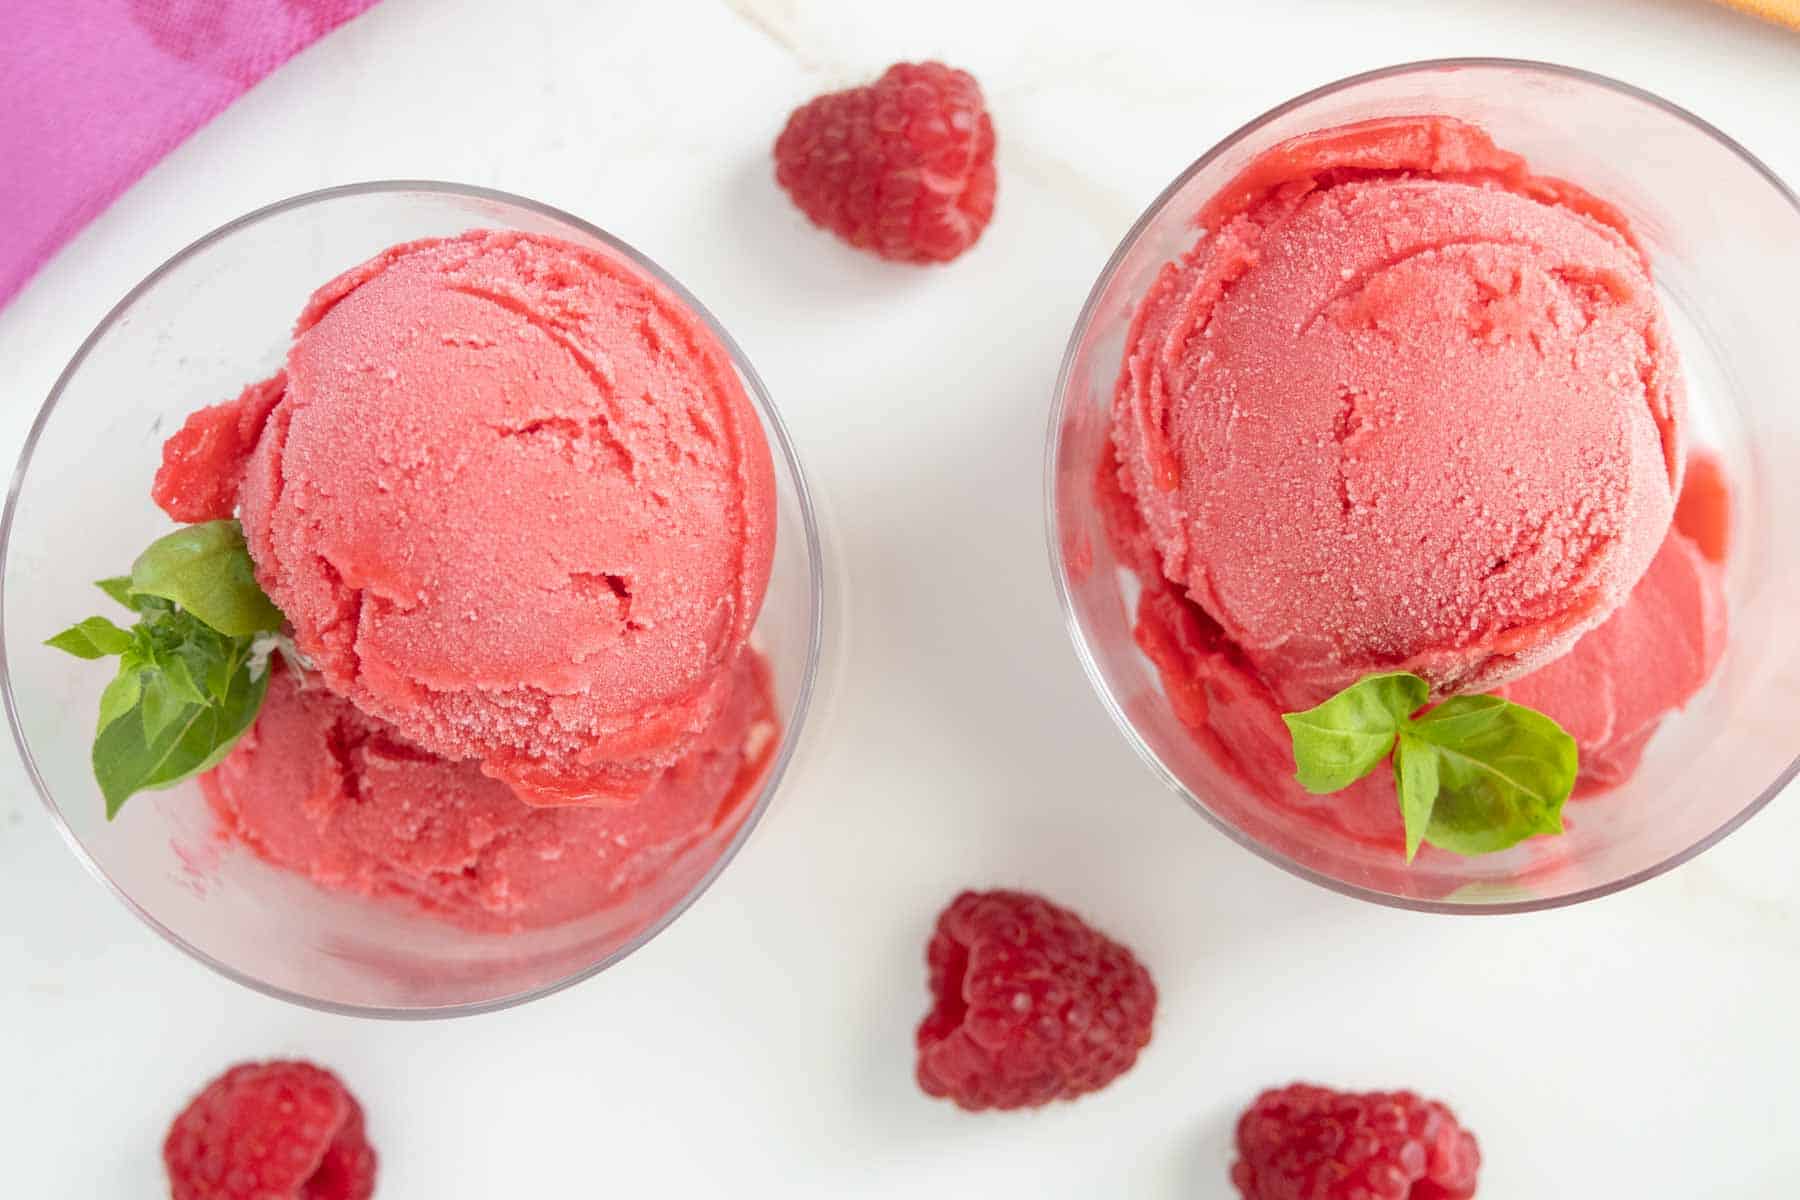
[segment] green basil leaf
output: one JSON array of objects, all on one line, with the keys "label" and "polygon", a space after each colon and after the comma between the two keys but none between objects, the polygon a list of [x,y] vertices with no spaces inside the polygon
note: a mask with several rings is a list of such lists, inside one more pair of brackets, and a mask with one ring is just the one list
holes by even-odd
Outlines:
[{"label": "green basil leaf", "polygon": [[171,725],[192,715],[191,710],[205,706],[176,697],[168,683],[168,677],[160,672],[152,672],[143,683],[138,708],[146,742],[153,742]]},{"label": "green basil leaf", "polygon": [[[209,698],[196,682],[188,659],[178,654],[167,657],[163,663],[163,676],[171,697],[190,703],[207,703]],[[207,669],[204,663],[202,669]]]},{"label": "green basil leaf", "polygon": [[1416,675],[1399,672],[1366,677],[1312,709],[1282,716],[1291,734],[1299,784],[1314,795],[1338,791],[1373,771],[1392,751],[1397,735],[1411,714],[1427,701],[1429,686]]},{"label": "green basil leaf", "polygon": [[118,576],[96,581],[97,587],[122,606],[135,609],[135,605],[131,594],[131,581],[129,576]]},{"label": "green basil leaf", "polygon": [[1408,737],[1431,747],[1436,759],[1440,788],[1424,838],[1432,844],[1465,856],[1504,850],[1533,835],[1562,833],[1561,811],[1576,782],[1579,752],[1573,738],[1546,715],[1494,696],[1454,697],[1414,721]]},{"label": "green basil leaf", "polygon": [[233,673],[228,693],[205,705],[190,705],[181,710],[179,719],[167,724],[155,738],[147,736],[143,720],[114,720],[96,736],[92,757],[95,775],[105,798],[108,820],[114,818],[126,800],[138,791],[166,788],[212,768],[222,760],[252,723],[267,691],[269,673],[252,680],[247,666]]},{"label": "green basil leaf", "polygon": [[141,695],[141,670],[136,664],[122,664],[119,674],[111,681],[103,692],[100,700],[97,730],[102,730],[135,708]]},{"label": "green basil leaf", "polygon": [[1434,750],[1428,743],[1423,743],[1409,730],[1403,730],[1397,738],[1393,758],[1393,769],[1404,826],[1406,859],[1409,863],[1413,860],[1428,830],[1440,787],[1438,761]]},{"label": "green basil leaf", "polygon": [[96,616],[86,619],[48,639],[45,644],[80,658],[92,660],[125,653],[132,645],[132,634],[104,617]]},{"label": "green basil leaf", "polygon": [[1575,741],[1548,716],[1497,696],[1458,696],[1414,717],[1429,695],[1427,684],[1415,675],[1392,673],[1366,677],[1312,710],[1283,715],[1292,736],[1299,783],[1316,794],[1335,792],[1368,775],[1389,753],[1404,829],[1405,854],[1410,863],[1423,842],[1466,856],[1504,850],[1531,836],[1562,832],[1561,812],[1579,774],[1579,754]]},{"label": "green basil leaf", "polygon": [[131,575],[131,593],[158,597],[175,603],[218,632],[235,637],[279,630],[283,617],[257,584],[240,525],[234,520],[219,520],[183,527],[151,544],[134,562]]},{"label": "green basil leaf", "polygon": [[215,659],[207,665],[203,676],[206,693],[213,695],[222,695],[226,693],[234,666],[232,660],[221,657]]},{"label": "green basil leaf", "polygon": [[119,655],[119,671],[102,692],[92,753],[94,773],[105,799],[109,821],[136,791],[165,787],[217,765],[254,721],[268,686],[266,655],[257,652],[257,641],[280,628],[283,618],[257,586],[240,527],[232,520],[185,527],[153,543],[134,563],[132,576],[98,580],[100,590],[139,614],[129,631],[102,617],[92,617],[50,639],[49,644],[84,658]]}]

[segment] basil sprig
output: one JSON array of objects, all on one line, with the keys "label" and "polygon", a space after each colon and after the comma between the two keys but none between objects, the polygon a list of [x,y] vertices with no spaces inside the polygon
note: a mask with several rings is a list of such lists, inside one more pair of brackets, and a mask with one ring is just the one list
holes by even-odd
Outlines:
[{"label": "basil sprig", "polygon": [[168,787],[217,765],[255,719],[268,685],[266,640],[282,626],[282,616],[257,584],[238,522],[223,520],[183,527],[151,544],[133,563],[131,574],[99,581],[97,587],[137,616],[128,629],[103,616],[89,617],[49,639],[46,644],[83,659],[119,658],[117,674],[102,692],[92,755],[93,772],[104,797],[109,821],[136,792]]},{"label": "basil sprig", "polygon": [[1328,795],[1368,775],[1391,756],[1409,863],[1423,842],[1466,856],[1504,850],[1533,835],[1562,833],[1561,809],[1573,789],[1578,769],[1578,749],[1572,737],[1545,714],[1494,695],[1456,696],[1423,712],[1430,690],[1423,679],[1407,672],[1367,676],[1312,709],[1283,715],[1292,739],[1299,784],[1311,793]]}]

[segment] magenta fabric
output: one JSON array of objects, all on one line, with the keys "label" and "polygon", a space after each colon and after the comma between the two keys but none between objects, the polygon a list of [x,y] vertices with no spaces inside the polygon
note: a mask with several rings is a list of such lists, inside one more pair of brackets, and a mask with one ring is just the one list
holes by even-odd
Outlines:
[{"label": "magenta fabric", "polygon": [[7,302],[55,250],[183,139],[294,53],[373,4],[376,0],[0,0],[0,304]]}]

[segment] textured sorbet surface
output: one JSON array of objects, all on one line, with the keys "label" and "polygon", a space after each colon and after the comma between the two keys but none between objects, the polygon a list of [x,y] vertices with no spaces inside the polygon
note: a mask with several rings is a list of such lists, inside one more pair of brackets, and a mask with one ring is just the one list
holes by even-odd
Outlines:
[{"label": "textured sorbet surface", "polygon": [[[1114,404],[1115,461],[1103,466],[1097,496],[1115,548],[1143,582],[1136,637],[1157,666],[1173,708],[1217,760],[1269,798],[1365,841],[1399,844],[1402,824],[1386,769],[1338,794],[1312,797],[1298,787],[1282,712],[1309,706],[1370,672],[1406,669],[1427,677],[1437,695],[1499,689],[1561,721],[1580,743],[1584,791],[1628,778],[1658,721],[1700,689],[1722,653],[1725,484],[1714,460],[1697,458],[1694,486],[1683,494],[1685,405],[1678,364],[1646,264],[1621,217],[1573,185],[1531,175],[1524,162],[1459,121],[1424,117],[1375,121],[1300,137],[1262,155],[1205,207],[1195,249],[1160,272],[1134,317]],[[1696,518],[1672,527],[1678,496]]]},{"label": "textured sorbet surface", "polygon": [[1310,135],[1271,152],[1206,208],[1196,249],[1161,272],[1135,315],[1114,413],[1122,485],[1137,507],[1166,577],[1180,584],[1294,707],[1317,701],[1375,669],[1411,669],[1443,691],[1476,689],[1515,677],[1561,653],[1622,603],[1661,545],[1680,483],[1682,388],[1658,302],[1639,252],[1597,204],[1569,187],[1536,178],[1472,127],[1445,120],[1394,120]]},{"label": "textured sorbet surface", "polygon": [[167,447],[156,498],[182,520],[229,515],[235,499],[260,582],[291,622],[297,644],[332,688],[421,747],[451,759],[475,759],[533,804],[614,802],[633,798],[692,746],[730,695],[733,671],[767,587],[775,530],[773,470],[766,439],[724,349],[686,306],[624,259],[559,241],[514,233],[483,232],[398,246],[320,288],[300,317],[284,373],[234,402],[198,413]]},{"label": "textured sorbet surface", "polygon": [[727,701],[701,737],[635,804],[586,808],[530,806],[471,762],[451,762],[419,748],[386,722],[368,716],[316,680],[279,668],[255,726],[202,785],[227,833],[267,860],[325,886],[398,899],[473,929],[499,931],[560,923],[616,904],[659,877],[690,849],[721,846],[742,821],[778,738],[766,667],[752,651],[728,672]]}]

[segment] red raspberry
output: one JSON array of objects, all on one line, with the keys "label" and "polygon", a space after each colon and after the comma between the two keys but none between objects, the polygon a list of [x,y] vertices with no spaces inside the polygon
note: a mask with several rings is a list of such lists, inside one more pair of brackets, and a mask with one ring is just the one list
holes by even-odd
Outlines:
[{"label": "red raspberry", "polygon": [[334,1074],[303,1061],[275,1061],[236,1065],[209,1084],[174,1121],[162,1147],[173,1200],[366,1200],[373,1195],[376,1157],[365,1136],[362,1109]]},{"label": "red raspberry", "polygon": [[1343,1093],[1316,1086],[1299,1084],[1263,1093],[1239,1119],[1236,1138],[1239,1157],[1230,1175],[1244,1200],[1467,1200],[1475,1194],[1480,1155],[1475,1137],[1463,1129],[1446,1106],[1408,1092]]},{"label": "red raspberry", "polygon": [[1092,929],[1075,914],[1034,895],[1014,891],[962,892],[940,916],[926,955],[934,1006],[917,1028],[917,1080],[927,1094],[948,1098],[967,1110],[1033,1107],[1100,1089],[1128,1069],[1150,1039],[1157,994],[1149,974],[1128,949]]},{"label": "red raspberry", "polygon": [[774,147],[777,180],[811,221],[858,247],[892,260],[915,263],[948,262],[975,243],[992,215],[996,186],[993,127],[977,82],[968,73],[934,62],[893,65],[873,84],[820,96],[793,112]]}]

